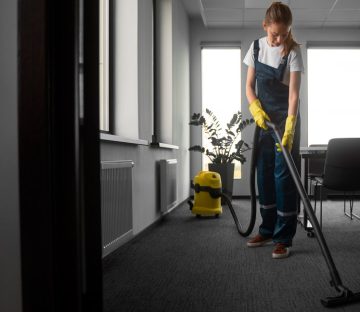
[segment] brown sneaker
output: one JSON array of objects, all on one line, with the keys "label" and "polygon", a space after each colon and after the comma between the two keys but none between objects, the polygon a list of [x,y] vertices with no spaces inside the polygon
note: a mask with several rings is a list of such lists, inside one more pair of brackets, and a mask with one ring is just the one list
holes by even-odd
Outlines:
[{"label": "brown sneaker", "polygon": [[275,259],[279,259],[286,258],[289,256],[290,252],[290,247],[286,245],[281,243],[277,243],[274,250],[273,250],[272,254],[272,258]]},{"label": "brown sneaker", "polygon": [[265,238],[259,234],[257,234],[257,235],[248,241],[247,244],[248,247],[259,247],[264,245],[268,242],[272,241],[272,238]]}]

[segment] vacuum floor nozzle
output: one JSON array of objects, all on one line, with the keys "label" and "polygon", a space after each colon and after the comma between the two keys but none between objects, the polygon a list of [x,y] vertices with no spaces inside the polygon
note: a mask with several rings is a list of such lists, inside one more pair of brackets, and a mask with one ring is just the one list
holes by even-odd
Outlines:
[{"label": "vacuum floor nozzle", "polygon": [[338,306],[345,305],[357,302],[360,302],[360,292],[356,293],[354,293],[349,290],[346,290],[341,293],[341,295],[333,297],[328,297],[324,299],[321,299],[321,303],[326,307],[334,307]]}]

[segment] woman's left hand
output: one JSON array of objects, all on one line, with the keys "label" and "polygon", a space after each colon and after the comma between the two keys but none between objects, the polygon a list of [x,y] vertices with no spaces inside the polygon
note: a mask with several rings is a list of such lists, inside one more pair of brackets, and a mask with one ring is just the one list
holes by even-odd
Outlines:
[{"label": "woman's left hand", "polygon": [[[290,153],[292,149],[294,135],[295,131],[296,121],[296,116],[294,115],[289,115],[286,120],[285,129],[282,140],[282,144]],[[281,147],[279,143],[276,143],[277,151],[280,152],[281,152]]]}]

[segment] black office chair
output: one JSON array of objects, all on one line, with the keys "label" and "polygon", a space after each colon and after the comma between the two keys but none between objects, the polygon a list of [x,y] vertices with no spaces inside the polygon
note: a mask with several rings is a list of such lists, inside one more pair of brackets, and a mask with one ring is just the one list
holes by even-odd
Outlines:
[{"label": "black office chair", "polygon": [[[322,226],[322,190],[324,187],[330,190],[340,191],[344,192],[344,214],[350,218],[355,217],[360,220],[360,216],[353,213],[353,206],[354,200],[353,196],[356,191],[360,191],[360,138],[334,138],[329,141],[325,161],[323,177],[315,177],[316,182],[315,189],[315,202],[316,200],[316,196],[317,188],[320,187],[320,226]],[[350,205],[350,213],[346,213],[346,195],[349,195]]]}]

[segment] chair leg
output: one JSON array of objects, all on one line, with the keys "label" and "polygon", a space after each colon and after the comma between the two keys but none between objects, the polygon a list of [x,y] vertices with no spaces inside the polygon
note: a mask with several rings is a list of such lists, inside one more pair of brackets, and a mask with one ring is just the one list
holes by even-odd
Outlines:
[{"label": "chair leg", "polygon": [[316,182],[314,188],[314,213],[316,216],[317,201],[317,196],[318,182]]},{"label": "chair leg", "polygon": [[320,187],[320,227],[322,230],[322,193],[323,187]]},{"label": "chair leg", "polygon": [[360,220],[360,216],[354,213],[353,212],[354,199],[353,196],[350,200],[350,204],[351,214],[353,216],[357,219]]},{"label": "chair leg", "polygon": [[344,212],[345,216],[349,217],[352,221],[353,220],[352,205],[353,207],[352,201],[350,196],[349,202],[350,200],[350,210],[349,208],[350,213],[349,214],[346,210],[346,193],[344,193]]}]

